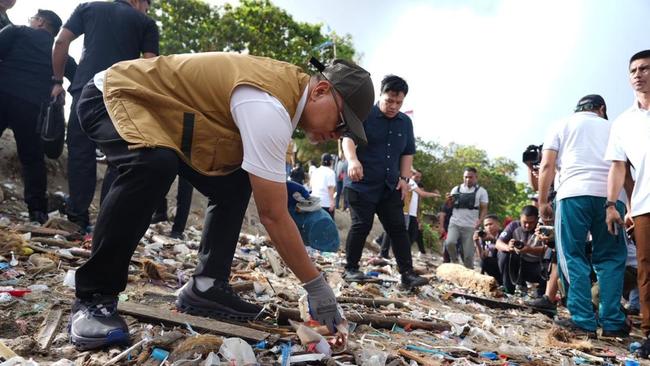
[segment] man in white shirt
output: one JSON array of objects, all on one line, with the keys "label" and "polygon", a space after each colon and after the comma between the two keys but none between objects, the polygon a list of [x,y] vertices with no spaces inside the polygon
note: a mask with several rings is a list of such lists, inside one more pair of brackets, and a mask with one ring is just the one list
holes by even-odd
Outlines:
[{"label": "man in white shirt", "polygon": [[473,238],[474,231],[479,227],[487,213],[488,203],[488,194],[486,190],[478,185],[477,170],[471,166],[464,169],[463,184],[453,188],[449,194],[453,201],[453,210],[448,230],[447,238],[445,242],[445,246],[453,263],[457,260],[457,254],[456,243],[461,239],[463,254],[463,264],[468,268],[474,268],[474,254],[475,252]]},{"label": "man in white shirt", "polygon": [[[607,188],[606,219],[609,231],[620,235],[624,224],[622,217],[614,202],[624,187],[631,206],[625,224],[633,226],[637,248],[638,270],[637,278],[640,297],[642,320],[641,328],[646,336],[650,336],[650,175],[650,156],[649,152],[650,140],[650,50],[645,50],[637,53],[631,57],[629,65],[629,79],[635,94],[635,101],[632,107],[621,114],[613,123],[605,158],[612,162],[609,172]],[[647,358],[650,353],[650,338],[647,338],[638,352],[641,357]]]},{"label": "man in white shirt", "polygon": [[[548,194],[557,170],[558,178],[555,213],[556,246],[559,268],[564,279],[570,286],[567,305],[572,319],[558,319],[555,323],[595,339],[599,322],[604,337],[628,337],[630,329],[625,322],[625,316],[619,304],[622,293],[623,275],[625,271],[626,247],[621,233],[615,236],[608,233],[605,220],[606,184],[610,163],[604,159],[611,124],[607,119],[605,100],[599,95],[587,95],[579,100],[573,115],[560,121],[551,131],[544,143],[539,182],[539,202],[542,219],[548,222],[552,219],[554,212],[548,199]],[[591,300],[591,271],[593,265],[600,287],[600,303],[598,320],[594,313]],[[591,261],[587,257],[585,243],[589,232],[592,236],[593,246]],[[614,204],[620,212],[624,212],[624,198],[620,197]]]},{"label": "man in white shirt", "polygon": [[108,159],[120,172],[101,206],[94,233],[92,255],[76,272],[76,297],[69,328],[71,341],[82,350],[129,342],[128,326],[117,312],[118,294],[125,289],[131,256],[148,227],[152,213],[177,174],[186,179],[209,200],[198,256],[198,264],[190,281],[180,290],[176,304],[178,311],[195,315],[243,321],[256,318],[261,312],[261,306],[242,300],[229,286],[231,267],[243,218],[252,192],[262,222],[279,254],[300,281],[307,294],[311,316],[332,331],[341,319],[333,291],[309,258],[299,231],[288,212],[285,164],[286,151],[294,129],[300,126],[310,141],[317,143],[338,138],[344,134],[363,143],[367,141],[362,122],[372,107],[374,90],[369,73],[351,62],[336,59],[327,67],[312,59],[313,64],[319,72],[311,76],[291,64],[266,58],[232,53],[210,52],[206,53],[163,56],[146,60],[136,60],[117,63],[84,87],[77,109],[81,126],[91,139],[98,142]]},{"label": "man in white shirt", "polygon": [[311,196],[320,198],[321,207],[334,219],[335,207],[334,194],[336,186],[335,172],[331,169],[332,161],[332,155],[328,153],[324,153],[321,157],[321,166],[313,170],[310,180],[311,190]]}]

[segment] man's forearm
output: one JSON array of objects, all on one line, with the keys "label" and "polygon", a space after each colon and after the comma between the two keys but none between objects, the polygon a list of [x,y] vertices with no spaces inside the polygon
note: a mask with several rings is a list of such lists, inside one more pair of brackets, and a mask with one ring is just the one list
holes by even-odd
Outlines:
[{"label": "man's forearm", "polygon": [[62,79],[64,75],[66,62],[68,58],[69,43],[64,41],[57,41],[55,44],[52,55],[53,77],[60,80]]},{"label": "man's forearm", "polygon": [[484,219],[487,214],[488,209],[488,205],[486,204],[480,204],[480,211],[479,218],[480,222],[483,222]]},{"label": "man's forearm", "polygon": [[400,158],[400,176],[406,177],[410,177],[412,174],[412,169],[413,155],[402,155]]},{"label": "man's forearm", "polygon": [[307,253],[299,232],[295,224],[288,214],[279,217],[265,220],[264,225],[279,254],[287,265],[303,284],[310,281],[319,275],[318,271],[311,261]]},{"label": "man's forearm", "polygon": [[624,184],[626,176],[626,162],[622,161],[613,161],[610,167],[608,176],[607,189],[607,201],[617,201],[619,195],[622,188]]},{"label": "man's forearm", "polygon": [[624,184],[624,188],[626,193],[627,199],[627,209],[629,213],[631,210],[631,199],[635,184],[634,180],[631,175],[630,164],[626,162],[625,167],[626,165],[626,171]]},{"label": "man's forearm", "polygon": [[353,139],[352,139],[348,137],[344,137],[342,141],[342,146],[344,154],[347,160],[358,160],[356,152],[356,146]]},{"label": "man's forearm", "polygon": [[540,167],[539,178],[539,184],[538,182],[539,192],[538,197],[539,203],[545,204],[548,203],[549,192],[552,181],[553,182],[555,173],[557,154],[557,152],[553,150],[544,150]]}]

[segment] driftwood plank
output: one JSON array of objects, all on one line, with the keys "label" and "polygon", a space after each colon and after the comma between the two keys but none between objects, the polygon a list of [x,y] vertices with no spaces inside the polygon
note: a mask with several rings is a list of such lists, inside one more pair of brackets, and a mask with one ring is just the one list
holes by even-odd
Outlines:
[{"label": "driftwood plank", "polygon": [[352,303],[365,305],[371,307],[377,307],[391,305],[391,304],[398,308],[404,307],[405,305],[402,301],[386,299],[376,298],[370,298],[348,297],[337,297],[337,301],[340,303]]},{"label": "driftwood plank", "polygon": [[182,325],[189,324],[192,328],[220,335],[236,337],[257,342],[265,339],[269,337],[270,333],[260,331],[243,326],[227,323],[211,319],[165,310],[128,302],[119,302],[118,307],[119,312],[133,316],[137,318],[149,319],[153,319],[159,322],[163,322]]},{"label": "driftwood plank", "polygon": [[5,360],[5,361],[17,356],[15,352],[14,352],[1,341],[0,342],[0,359]]},{"label": "driftwood plank", "polygon": [[447,294],[451,297],[460,298],[464,298],[485,306],[495,309],[501,309],[506,310],[511,309],[515,309],[527,312],[534,312],[541,313],[548,316],[553,317],[556,313],[550,310],[541,309],[524,305],[515,304],[507,302],[502,301],[494,300],[487,298],[456,292],[452,292]]},{"label": "driftwood plank", "polygon": [[56,331],[61,321],[63,312],[59,306],[55,306],[51,308],[41,324],[41,327],[37,336],[37,342],[42,350],[47,350],[51,344]]},{"label": "driftwood plank", "polygon": [[[413,319],[392,317],[388,317],[376,314],[365,314],[357,312],[349,312],[345,314],[347,320],[360,324],[370,324],[376,327],[386,329],[392,329],[395,324],[401,327],[409,327],[412,329],[421,329],[439,332],[450,330],[450,326],[447,322],[443,323],[417,320]],[[289,319],[299,321],[301,321],[299,309],[294,309],[282,307],[278,307],[277,317],[279,322],[288,322]]]},{"label": "driftwood plank", "polygon": [[425,357],[418,354],[414,352],[406,350],[407,349],[399,349],[398,351],[399,355],[403,356],[404,357],[415,361],[419,364],[425,366],[441,366],[442,364],[440,361]]}]

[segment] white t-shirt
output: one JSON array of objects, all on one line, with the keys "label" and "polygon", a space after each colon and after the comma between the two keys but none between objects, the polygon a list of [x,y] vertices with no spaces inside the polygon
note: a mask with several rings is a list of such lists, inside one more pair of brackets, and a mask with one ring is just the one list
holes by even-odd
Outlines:
[{"label": "white t-shirt", "polygon": [[[243,158],[242,169],[251,174],[272,181],[282,183],[286,182],[286,154],[292,134],[298,123],[307,100],[307,87],[303,93],[297,107],[293,120],[280,101],[276,98],[258,88],[247,85],[242,85],[235,88],[231,96],[230,108],[233,119],[240,132],[243,145]],[[102,92],[105,75],[105,71],[101,71],[94,76],[93,80],[96,87]]]},{"label": "white t-shirt", "polygon": [[[454,225],[462,227],[474,227],[476,222],[479,218],[480,211],[480,204],[488,204],[488,194],[486,190],[479,185],[478,191],[476,192],[475,203],[475,207],[479,207],[478,209],[455,208],[453,209],[452,216],[450,220],[450,225]],[[451,190],[451,194],[464,193],[472,193],[477,188],[475,187],[468,188],[465,184],[461,184],[459,193],[458,185]]]},{"label": "white t-shirt", "polygon": [[409,189],[412,193],[411,198],[409,205],[408,212],[409,216],[412,216],[417,217],[417,212],[419,200],[419,196],[417,192],[415,190],[418,186],[416,182],[412,180],[409,180]]},{"label": "white t-shirt", "polygon": [[330,168],[322,165],[319,167],[314,169],[311,176],[310,180],[311,190],[312,188],[311,196],[320,197],[321,207],[329,208],[332,203],[330,199],[329,190],[330,187],[334,188],[336,186],[335,175],[334,171]]},{"label": "white t-shirt", "polygon": [[293,120],[278,99],[259,89],[251,86],[243,85],[236,87],[231,96],[230,105],[232,115],[242,138],[244,152],[243,157],[242,169],[253,175],[269,180],[282,183],[286,182],[286,154],[293,131],[297,125],[306,102],[306,89],[299,102]]},{"label": "white t-shirt", "polygon": [[650,173],[650,111],[639,109],[638,104],[635,102],[634,106],[624,112],[613,122],[608,145],[605,155],[605,159],[609,161],[625,161],[629,160],[632,166],[631,173],[635,182],[634,189],[632,193],[631,212],[632,216],[638,216],[650,212],[650,176],[646,176]]},{"label": "white t-shirt", "polygon": [[[558,200],[566,198],[586,195],[590,196],[607,197],[607,178],[611,163],[604,159],[611,126],[611,122],[600,117],[594,112],[578,112],[558,122],[551,130],[544,142],[543,150],[552,150],[557,152],[557,162],[558,177],[556,187]],[[624,203],[626,198],[621,197]]]}]

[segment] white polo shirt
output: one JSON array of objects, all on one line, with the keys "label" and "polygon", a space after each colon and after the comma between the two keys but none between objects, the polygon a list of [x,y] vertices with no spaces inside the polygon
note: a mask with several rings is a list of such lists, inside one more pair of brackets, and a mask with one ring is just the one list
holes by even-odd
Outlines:
[{"label": "white polo shirt", "polygon": [[638,216],[643,214],[650,213],[650,170],[650,111],[639,109],[637,101],[633,106],[624,112],[613,122],[608,145],[605,156],[605,159],[609,161],[625,161],[629,160],[633,168],[631,171],[635,184],[634,189],[632,194],[631,211],[632,216]]},{"label": "white polo shirt", "polygon": [[[558,122],[551,130],[544,143],[543,149],[557,151],[557,161],[558,177],[556,187],[558,200],[566,198],[586,195],[600,197],[607,197],[607,178],[611,163],[604,158],[610,134],[611,122],[600,117],[594,112],[578,112]],[[626,198],[622,194],[620,198],[624,203]]]}]

